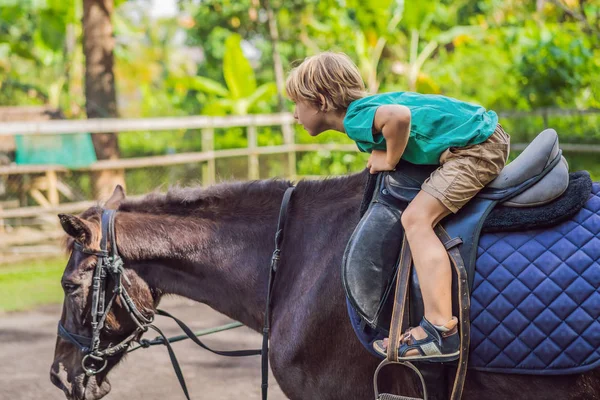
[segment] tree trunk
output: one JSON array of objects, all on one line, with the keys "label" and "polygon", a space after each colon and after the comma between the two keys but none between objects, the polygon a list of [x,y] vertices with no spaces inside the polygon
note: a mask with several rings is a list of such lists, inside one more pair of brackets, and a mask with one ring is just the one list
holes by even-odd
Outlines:
[{"label": "tree trunk", "polygon": [[[83,0],[83,50],[85,57],[85,80],[86,112],[88,118],[117,118],[116,92],[113,67],[114,63],[114,42],[111,18],[114,6],[113,0]],[[94,187],[94,193],[97,199],[105,199],[109,197],[117,184],[124,185],[124,170],[107,170],[93,173]],[[118,159],[120,155],[116,133],[98,133],[91,135],[98,160]]]}]

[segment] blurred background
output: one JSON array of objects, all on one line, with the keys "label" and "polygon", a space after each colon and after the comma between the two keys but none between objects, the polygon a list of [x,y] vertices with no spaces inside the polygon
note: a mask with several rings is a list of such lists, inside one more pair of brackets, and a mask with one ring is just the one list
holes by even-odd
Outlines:
[{"label": "blurred background", "polygon": [[345,174],[363,170],[368,155],[358,153],[350,140],[337,133],[327,133],[313,139],[292,120],[292,104],[283,96],[283,82],[292,65],[307,56],[325,50],[344,51],[357,63],[370,92],[405,90],[441,94],[475,102],[497,111],[503,125],[512,138],[512,158],[544,127],[556,128],[572,170],[587,169],[597,181],[600,177],[600,3],[595,0],[437,0],[423,1],[379,0],[371,2],[347,0],[0,0],[0,311],[20,310],[62,300],[59,279],[66,261],[59,244],[62,234],[55,215],[60,212],[76,213],[109,196],[116,183],[124,184],[129,197],[167,188],[171,185],[209,185],[219,181],[285,177],[296,179]]}]

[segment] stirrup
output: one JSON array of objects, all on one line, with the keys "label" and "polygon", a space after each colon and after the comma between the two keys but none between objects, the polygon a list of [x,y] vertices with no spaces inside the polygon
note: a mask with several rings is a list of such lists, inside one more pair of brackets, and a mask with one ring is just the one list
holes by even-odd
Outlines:
[{"label": "stirrup", "polygon": [[[391,361],[384,359],[379,365],[376,370],[374,374],[374,384],[375,400],[428,400],[427,390],[424,377],[421,373],[413,364],[409,362],[399,361]],[[397,364],[410,368],[418,377],[421,383],[421,387],[423,388],[423,398],[419,398],[396,395],[388,393],[380,393],[378,387],[378,374],[386,365]]]}]

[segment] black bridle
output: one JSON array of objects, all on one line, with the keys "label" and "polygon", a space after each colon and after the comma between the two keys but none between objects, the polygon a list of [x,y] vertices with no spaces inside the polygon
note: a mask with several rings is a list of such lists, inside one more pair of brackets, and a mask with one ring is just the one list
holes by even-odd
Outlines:
[{"label": "black bridle", "polygon": [[[162,331],[152,324],[154,315],[147,317],[140,312],[132,300],[123,284],[122,278],[132,285],[123,273],[124,263],[117,250],[114,222],[116,210],[103,210],[101,220],[102,237],[99,251],[87,249],[75,241],[74,250],[90,255],[96,256],[98,260],[94,272],[92,284],[92,298],[91,313],[92,337],[82,336],[68,331],[59,320],[58,327],[58,335],[74,345],[84,354],[81,363],[86,375],[93,376],[103,371],[108,363],[107,358],[125,351],[129,352],[141,347],[147,347],[157,344],[163,344],[167,347],[174,369],[186,398],[190,399],[182,372],[174,352],[170,344],[172,340],[166,338]],[[218,355],[236,357],[262,355],[262,383],[261,388],[263,400],[267,400],[268,382],[268,342],[270,330],[270,308],[273,283],[280,260],[281,247],[289,202],[295,186],[291,186],[285,192],[282,200],[275,237],[275,249],[271,259],[264,320],[262,350],[219,351],[211,349],[200,341],[189,327],[181,321],[163,310],[157,309],[156,314],[172,318],[192,341],[201,347]],[[130,317],[136,325],[134,332],[115,345],[109,343],[107,347],[100,349],[100,336],[107,316],[117,296],[121,299],[121,304],[127,311]],[[158,332],[161,337],[151,341],[139,338],[150,328]],[[110,300],[106,304],[107,285],[109,275],[114,283]],[[102,367],[85,366],[89,359],[102,363]],[[129,349],[131,342],[138,342],[140,346]],[[111,251],[107,250],[109,242]]]},{"label": "black bridle", "polygon": [[[100,251],[87,249],[75,241],[74,249],[83,253],[97,257],[97,261],[92,282],[91,322],[92,330],[92,338],[71,333],[59,321],[58,328],[58,335],[75,345],[85,354],[81,363],[86,375],[90,376],[98,374],[105,369],[108,362],[107,358],[125,351],[129,346],[129,344],[145,332],[153,321],[153,316],[147,317],[140,312],[131,298],[122,282],[123,277],[130,286],[131,284],[123,273],[124,264],[118,252],[115,234],[114,220],[116,212],[112,210],[103,210],[101,221],[102,236],[100,244]],[[100,334],[104,326],[106,318],[117,296],[120,298],[122,304],[137,327],[134,332],[116,345],[110,345],[100,350]],[[109,274],[114,284],[110,300],[106,304],[107,286],[107,278]],[[86,364],[89,359],[104,363],[97,369]],[[111,252],[108,251],[108,242],[110,242]]]}]

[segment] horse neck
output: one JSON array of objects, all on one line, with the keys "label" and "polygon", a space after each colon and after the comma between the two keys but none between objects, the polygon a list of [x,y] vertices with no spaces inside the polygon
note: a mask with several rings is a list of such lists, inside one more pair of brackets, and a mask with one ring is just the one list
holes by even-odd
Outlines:
[{"label": "horse neck", "polygon": [[199,221],[180,219],[176,221],[170,216],[152,216],[147,214],[125,213],[117,216],[117,222],[119,250],[132,268],[152,289],[161,294],[176,294],[209,305],[214,309],[257,330],[262,320],[270,254],[273,250],[273,240],[276,224],[276,209],[272,218],[248,224],[229,223],[214,225],[207,221]]},{"label": "horse neck", "polygon": [[[117,238],[120,251],[131,266],[149,286],[162,294],[175,294],[207,304],[216,310],[256,330],[262,328],[269,273],[269,269],[280,206],[285,186],[251,202],[248,209],[230,209],[237,207],[224,199],[213,217],[203,218],[184,214],[174,215],[133,211],[117,213]],[[323,248],[336,224],[356,212],[364,179],[354,178],[319,182],[299,183],[291,202],[285,234],[281,270],[276,278],[285,281],[276,292],[286,287],[293,287],[301,275],[318,275],[308,270],[327,267],[321,262],[310,262],[311,257],[326,260],[325,256],[320,258],[309,249]],[[282,305],[286,293],[275,293]]]}]

